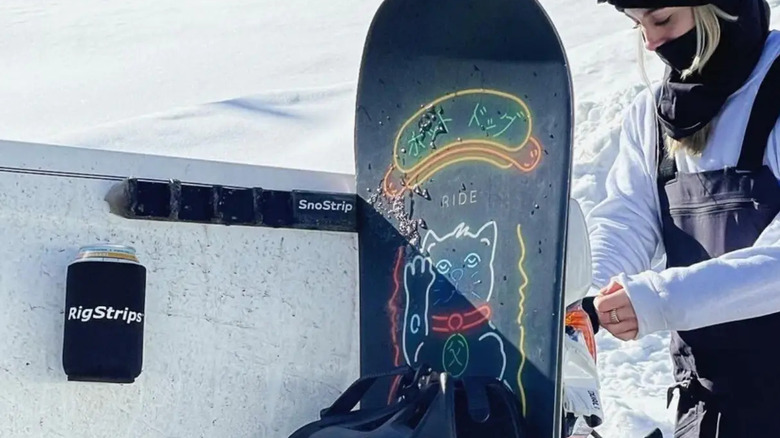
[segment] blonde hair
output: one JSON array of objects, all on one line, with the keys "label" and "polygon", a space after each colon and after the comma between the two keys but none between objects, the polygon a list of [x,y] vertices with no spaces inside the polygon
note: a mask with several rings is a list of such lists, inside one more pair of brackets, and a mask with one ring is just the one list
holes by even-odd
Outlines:
[{"label": "blonde hair", "polygon": [[[721,31],[719,18],[729,21],[737,21],[738,17],[730,15],[712,4],[692,7],[697,39],[696,53],[690,66],[681,72],[681,77],[684,79],[695,73],[701,73],[720,43]],[[678,150],[683,150],[693,155],[701,155],[709,139],[710,125],[708,124],[690,136],[677,140],[665,135],[664,140],[665,148],[668,154],[672,155]],[[641,29],[639,29],[639,62],[640,72],[647,87],[651,88],[645,67],[644,57],[645,53]]]}]

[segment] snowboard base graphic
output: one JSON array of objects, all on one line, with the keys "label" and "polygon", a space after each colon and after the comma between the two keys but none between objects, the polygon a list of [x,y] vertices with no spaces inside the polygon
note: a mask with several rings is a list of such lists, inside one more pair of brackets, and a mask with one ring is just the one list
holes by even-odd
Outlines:
[{"label": "snowboard base graphic", "polygon": [[[563,326],[563,272],[570,176],[572,110],[570,76],[561,43],[544,11],[533,0],[385,0],[373,20],[364,49],[357,95],[356,130],[357,215],[359,239],[361,339],[361,373],[380,372],[401,364],[427,365],[455,376],[486,375],[500,379],[518,396],[532,436],[558,437],[561,429],[561,341]],[[394,389],[392,385],[371,392],[370,405],[387,403]]]}]

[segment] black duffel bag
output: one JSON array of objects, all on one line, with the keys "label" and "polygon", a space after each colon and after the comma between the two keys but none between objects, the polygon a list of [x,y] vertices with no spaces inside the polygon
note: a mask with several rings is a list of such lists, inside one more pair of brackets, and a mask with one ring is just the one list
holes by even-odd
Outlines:
[{"label": "black duffel bag", "polygon": [[[494,378],[476,377],[452,378],[449,374],[433,372],[427,367],[415,369],[408,367],[400,367],[385,373],[364,376],[357,380],[329,407],[320,411],[320,419],[298,429],[288,438],[485,438],[495,436],[505,438],[526,438],[518,399],[503,384]],[[402,376],[393,402],[383,407],[354,409],[377,379]]]}]

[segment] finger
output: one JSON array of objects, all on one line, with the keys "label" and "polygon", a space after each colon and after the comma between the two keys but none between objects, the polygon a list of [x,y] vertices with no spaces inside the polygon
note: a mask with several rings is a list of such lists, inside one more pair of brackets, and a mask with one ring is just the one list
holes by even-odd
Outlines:
[{"label": "finger", "polygon": [[632,303],[631,303],[629,299],[629,304],[626,306],[622,307],[618,309],[618,313],[619,319],[637,319],[637,314],[636,316],[635,310]]},{"label": "finger", "polygon": [[631,303],[625,291],[621,291],[605,296],[599,296],[594,301],[594,306],[598,312],[608,312],[613,309],[617,309],[621,307],[627,306]]},{"label": "finger", "polygon": [[[620,321],[624,321],[634,319],[636,319],[636,316],[634,312],[632,307],[628,306],[625,306],[615,309],[617,314],[617,319]],[[607,324],[615,324],[615,322],[612,318],[612,312],[610,311],[608,312],[598,312],[599,321],[602,325]]]},{"label": "finger", "polygon": [[638,332],[639,331],[633,330],[635,331],[631,331],[623,333],[619,335],[613,335],[616,337],[624,341],[628,341],[635,340],[637,336]]},{"label": "finger", "polygon": [[428,258],[424,258],[421,267],[422,265],[422,270],[429,273],[433,276],[437,275],[436,274],[436,270],[435,272],[433,261]]},{"label": "finger", "polygon": [[603,327],[615,336],[622,335],[626,333],[638,330],[638,322],[635,318],[630,320],[622,321],[620,323],[612,324],[607,324]]},{"label": "finger", "polygon": [[619,283],[613,280],[608,284],[608,285],[599,292],[599,296],[600,295],[606,296],[616,292],[623,289],[623,286]]},{"label": "finger", "polygon": [[416,273],[421,271],[424,266],[424,259],[420,256],[415,256],[410,263],[406,265],[406,269],[410,271],[411,274],[416,274]]},{"label": "finger", "polygon": [[614,323],[610,314],[611,313],[605,312],[598,312],[598,314],[599,324],[604,327]]},{"label": "finger", "polygon": [[603,327],[611,333],[615,335],[619,335],[630,331],[634,331],[638,329],[638,321],[635,319],[629,319],[627,320],[623,320],[618,323],[614,323],[612,322],[604,324]]}]

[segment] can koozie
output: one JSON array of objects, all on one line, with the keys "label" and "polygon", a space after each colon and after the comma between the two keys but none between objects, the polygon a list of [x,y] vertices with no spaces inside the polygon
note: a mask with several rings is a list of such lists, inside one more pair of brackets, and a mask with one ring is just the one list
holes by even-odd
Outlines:
[{"label": "can koozie", "polygon": [[67,267],[66,300],[63,345],[63,366],[69,380],[123,383],[132,383],[141,372],[143,359],[143,346],[146,270],[139,262],[132,247],[118,245],[94,245],[81,248],[76,259]]}]

